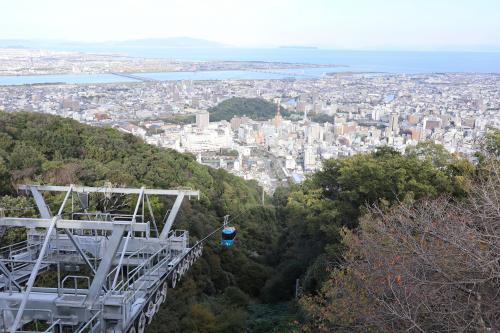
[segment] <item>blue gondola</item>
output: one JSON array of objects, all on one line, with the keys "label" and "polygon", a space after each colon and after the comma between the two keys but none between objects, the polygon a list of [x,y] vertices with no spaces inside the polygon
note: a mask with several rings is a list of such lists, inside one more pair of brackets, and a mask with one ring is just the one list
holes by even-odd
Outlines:
[{"label": "blue gondola", "polygon": [[233,227],[224,227],[222,231],[221,241],[221,245],[229,247],[233,245],[236,237],[236,229]]}]

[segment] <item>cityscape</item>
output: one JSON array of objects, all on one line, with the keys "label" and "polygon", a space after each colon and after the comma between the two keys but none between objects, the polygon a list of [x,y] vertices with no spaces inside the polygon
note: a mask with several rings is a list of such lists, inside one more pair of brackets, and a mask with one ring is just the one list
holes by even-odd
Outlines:
[{"label": "cityscape", "polygon": [[[388,145],[402,152],[409,146],[428,140],[442,145],[449,151],[472,159],[488,127],[500,127],[500,77],[496,74],[443,73],[421,74],[349,73],[327,73],[320,78],[243,80],[182,81],[91,84],[72,85],[67,84],[0,86],[0,109],[11,113],[20,110],[53,114],[74,119],[83,123],[99,126],[109,126],[140,137],[150,144],[194,154],[200,163],[216,168],[222,168],[245,179],[256,179],[271,195],[277,186],[302,182],[308,174],[321,169],[322,162],[327,159],[369,152],[382,145]],[[254,120],[235,109],[232,119],[211,122],[208,110],[231,98],[262,99],[274,104],[273,113],[268,115],[268,120]]]}]

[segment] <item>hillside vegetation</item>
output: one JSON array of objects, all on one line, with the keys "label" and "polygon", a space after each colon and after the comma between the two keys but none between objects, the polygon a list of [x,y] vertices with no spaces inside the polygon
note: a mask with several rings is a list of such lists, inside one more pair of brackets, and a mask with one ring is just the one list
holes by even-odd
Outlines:
[{"label": "hillside vegetation", "polygon": [[[229,214],[234,217],[242,240],[235,248],[221,248],[218,244],[217,235],[205,248],[204,255],[183,280],[179,287],[169,293],[169,300],[150,327],[151,332],[190,332],[203,331],[234,332],[241,331],[246,324],[246,305],[257,300],[266,281],[275,272],[266,262],[267,253],[277,237],[278,227],[273,208],[260,207],[260,187],[254,182],[245,181],[222,170],[217,170],[197,164],[193,156],[157,148],[146,144],[134,136],[123,134],[113,129],[86,126],[69,119],[32,113],[0,113],[0,206],[9,209],[35,206],[31,199],[17,195],[13,185],[22,183],[81,184],[92,186],[102,186],[109,181],[115,186],[161,188],[190,187],[201,191],[201,200],[185,200],[174,227],[189,230],[191,241],[196,241],[221,225],[223,216]],[[1,244],[11,243],[24,237],[21,229],[10,229],[0,240]],[[157,221],[163,221],[163,214],[173,202],[153,202]],[[28,216],[35,214],[33,209],[11,212]],[[61,197],[53,196],[52,207],[61,201]]]},{"label": "hillside vegetation", "polygon": [[[210,114],[210,121],[219,121],[224,120],[229,121],[234,116],[240,117],[245,116],[257,121],[264,121],[274,118],[276,114],[276,104],[261,98],[232,98],[222,102],[208,110]],[[323,113],[315,113],[309,112],[308,117],[309,120],[317,123],[334,122],[334,117]],[[302,119],[304,115],[296,113],[294,114],[282,107],[280,109],[281,116],[286,119]]]},{"label": "hillside vegetation", "polygon": [[[210,117],[210,121],[219,121],[224,120],[229,121],[234,116],[246,116],[257,121],[262,121],[272,119],[276,114],[276,104],[260,98],[231,98],[220,103],[216,106],[209,109]],[[285,117],[289,115],[285,109],[281,107],[281,114]]]},{"label": "hillside vegetation", "polygon": [[[425,158],[440,166],[441,170],[455,174],[455,190],[389,202],[384,200],[373,202],[365,207],[357,228],[341,228],[340,234],[343,253],[337,264],[329,264],[320,286],[301,299],[301,307],[305,314],[303,331],[310,332],[497,332],[500,328],[499,314],[500,310],[500,264],[500,166],[499,162],[500,132],[495,130],[484,142],[482,153],[478,155],[479,163],[474,167],[460,159],[450,164],[449,155],[437,146]],[[433,147],[427,144],[411,151],[419,155]],[[327,257],[333,257],[327,250]]]},{"label": "hillside vegetation", "polygon": [[[498,273],[500,229],[498,211],[498,172],[499,132],[495,131],[485,140],[484,149],[476,165],[450,154],[440,145],[422,143],[403,154],[385,146],[372,153],[326,161],[322,170],[311,176],[302,185],[278,189],[272,198],[272,204],[262,207],[259,202],[260,187],[254,182],[245,181],[226,172],[199,165],[191,155],[153,147],[132,136],[111,129],[86,126],[67,119],[30,113],[0,114],[0,207],[24,207],[34,205],[26,197],[18,196],[13,185],[20,183],[80,184],[102,186],[108,181],[115,185],[162,188],[188,186],[201,191],[201,199],[184,202],[176,222],[176,227],[189,230],[192,240],[199,239],[220,225],[224,214],[233,215],[238,231],[237,245],[231,248],[221,248],[215,238],[205,248],[203,256],[192,268],[176,289],[172,290],[149,328],[149,332],[303,332],[458,331],[456,327],[466,322],[470,323],[471,331],[494,331],[499,328],[494,316],[498,313]],[[22,231],[11,229],[0,240],[2,244],[12,242],[22,237]],[[158,222],[169,202],[158,201],[153,203]],[[298,278],[302,297],[296,302],[295,287]],[[396,305],[405,300],[409,306],[402,309]],[[25,217],[34,214],[32,209],[21,212]],[[54,196],[54,204],[62,199]],[[425,312],[418,304],[426,305]]]}]

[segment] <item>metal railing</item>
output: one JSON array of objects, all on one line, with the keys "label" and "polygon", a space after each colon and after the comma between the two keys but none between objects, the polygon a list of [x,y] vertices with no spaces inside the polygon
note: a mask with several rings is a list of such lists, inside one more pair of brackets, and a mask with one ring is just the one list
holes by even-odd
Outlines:
[{"label": "metal railing", "polygon": [[[60,319],[57,320],[50,325],[44,332],[44,333],[55,332],[55,327],[60,323]],[[59,327],[58,331],[61,333],[62,332],[62,328],[61,326],[57,326]]]},{"label": "metal railing", "polygon": [[65,286],[65,282],[69,280],[70,279],[72,279],[74,286],[74,295],[78,295],[78,280],[86,280],[87,282],[87,288],[85,289],[88,289],[90,285],[90,279],[88,276],[74,275],[68,275],[62,280],[61,285],[64,290]]},{"label": "metal railing", "polygon": [[94,332],[94,331],[99,324],[100,326],[100,321],[99,316],[100,316],[102,312],[101,311],[97,311],[94,315],[94,316],[89,319],[86,323],[85,325],[78,329],[77,330],[75,333],[79,333]]}]

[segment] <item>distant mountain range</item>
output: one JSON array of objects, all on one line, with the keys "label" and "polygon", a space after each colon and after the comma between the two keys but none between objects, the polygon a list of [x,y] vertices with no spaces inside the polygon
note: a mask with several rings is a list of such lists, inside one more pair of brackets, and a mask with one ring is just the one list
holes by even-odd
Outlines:
[{"label": "distant mountain range", "polygon": [[216,48],[227,47],[228,45],[216,42],[201,39],[185,37],[176,37],[174,38],[148,39],[143,39],[124,41],[90,42],[84,42],[57,40],[39,40],[17,39],[0,39],[0,48],[16,48],[62,50],[80,48],[104,48],[102,49],[111,48]]},{"label": "distant mountain range", "polygon": [[285,46],[281,46],[278,48],[285,49],[318,49],[318,47],[314,46],[309,46],[291,45],[283,45]]}]

